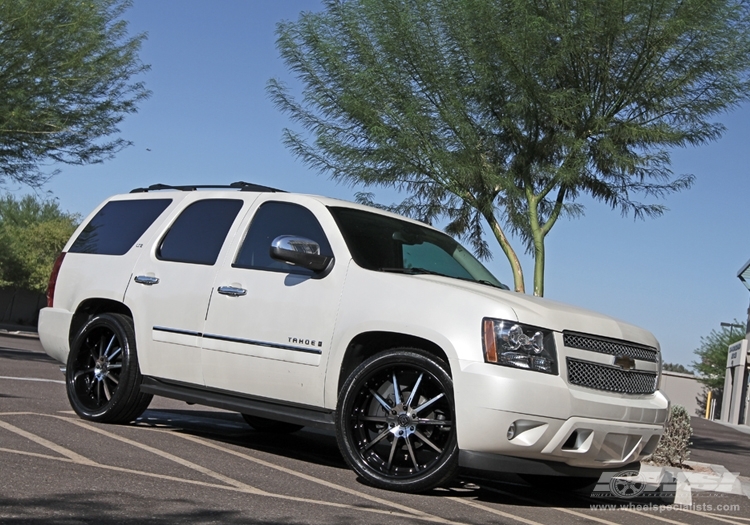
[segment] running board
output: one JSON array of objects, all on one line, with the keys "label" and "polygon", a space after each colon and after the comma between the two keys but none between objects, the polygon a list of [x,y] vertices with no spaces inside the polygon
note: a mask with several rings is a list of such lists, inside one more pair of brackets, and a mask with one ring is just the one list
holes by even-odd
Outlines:
[{"label": "running board", "polygon": [[259,417],[333,431],[335,427],[334,412],[329,410],[306,406],[282,404],[262,398],[244,396],[207,389],[193,385],[188,385],[171,382],[150,377],[144,377],[140,388],[141,392],[184,401],[191,404],[204,405]]}]

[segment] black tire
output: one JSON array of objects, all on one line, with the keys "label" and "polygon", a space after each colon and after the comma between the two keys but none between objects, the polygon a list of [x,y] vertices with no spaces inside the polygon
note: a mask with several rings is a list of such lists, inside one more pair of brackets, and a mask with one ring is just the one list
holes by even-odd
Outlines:
[{"label": "black tire", "polygon": [[[444,484],[454,477],[458,468],[458,451],[456,435],[453,384],[445,363],[434,356],[417,349],[393,349],[373,356],[358,366],[346,381],[340,393],[336,415],[336,428],[338,445],[347,463],[369,484],[384,489],[412,493],[423,492]],[[394,389],[394,377],[398,387]]]},{"label": "black tire", "polygon": [[68,357],[66,373],[66,389],[71,406],[81,418],[92,421],[111,423],[127,423],[139,417],[150,403],[153,395],[140,393],[141,376],[138,364],[132,319],[124,315],[112,313],[105,313],[93,317],[83,326],[73,343]]},{"label": "black tire", "polygon": [[241,414],[246,423],[258,432],[267,433],[286,434],[295,432],[302,429],[304,425],[301,425],[285,422],[245,414]]}]

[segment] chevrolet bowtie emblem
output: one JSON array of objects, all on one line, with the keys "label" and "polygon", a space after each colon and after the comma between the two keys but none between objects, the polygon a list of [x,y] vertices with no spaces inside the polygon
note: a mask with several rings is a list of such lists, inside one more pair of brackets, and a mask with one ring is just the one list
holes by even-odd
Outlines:
[{"label": "chevrolet bowtie emblem", "polygon": [[624,370],[630,370],[635,368],[636,364],[634,359],[628,356],[619,355],[614,357],[614,366],[618,366]]}]

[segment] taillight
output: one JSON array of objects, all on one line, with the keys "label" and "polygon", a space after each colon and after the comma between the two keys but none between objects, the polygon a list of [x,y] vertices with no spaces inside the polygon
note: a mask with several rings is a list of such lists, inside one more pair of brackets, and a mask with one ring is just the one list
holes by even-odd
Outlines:
[{"label": "taillight", "polygon": [[55,289],[58,276],[64,257],[66,252],[61,252],[57,257],[53,265],[52,271],[49,280],[47,291],[47,307],[53,307]]}]

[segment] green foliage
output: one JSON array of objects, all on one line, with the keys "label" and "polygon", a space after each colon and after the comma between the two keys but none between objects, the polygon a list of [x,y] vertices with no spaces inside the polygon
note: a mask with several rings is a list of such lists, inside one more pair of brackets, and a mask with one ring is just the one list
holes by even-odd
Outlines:
[{"label": "green foliage", "polygon": [[575,201],[584,194],[634,217],[659,216],[666,208],[653,201],[692,185],[692,176],[673,176],[668,149],[703,144],[719,138],[724,129],[715,118],[748,98],[750,87],[747,76],[750,54],[750,28],[746,4],[738,0],[625,0],[614,4],[597,0],[328,0],[322,13],[302,13],[297,21],[279,24],[277,46],[290,71],[304,84],[301,100],[296,99],[282,82],[273,78],[268,85],[270,95],[307,133],[285,130],[284,143],[307,164],[351,185],[392,187],[409,195],[395,210],[427,222],[448,218],[447,232],[468,239],[479,256],[491,255],[483,231],[486,223],[512,265],[516,291],[525,291],[522,267],[508,236],[515,233],[534,256],[534,294],[544,295],[545,238],[560,216],[580,216],[584,207]]},{"label": "green foliage", "polygon": [[664,466],[681,467],[685,461],[689,459],[690,452],[689,448],[690,442],[693,432],[690,422],[690,416],[685,407],[678,405],[672,405],[670,419],[655,451],[650,458],[653,463]]},{"label": "green foliage", "polygon": [[667,363],[663,363],[662,368],[663,370],[668,371],[686,374],[693,374],[693,372],[686,368],[684,365],[680,364]]},{"label": "green foliage", "polygon": [[[708,336],[701,338],[701,344],[699,348],[694,350],[694,354],[698,356],[699,360],[693,362],[693,368],[698,374],[698,379],[710,389],[719,394],[723,392],[728,353],[728,347],[732,344],[743,339],[745,335],[744,330],[731,327],[723,327],[719,330],[712,330]],[[740,324],[735,319],[734,324]]]},{"label": "green foliage", "polygon": [[7,194],[0,202],[0,286],[21,288],[41,292],[45,292],[54,261],[76,228],[79,221],[79,217],[61,211],[56,201],[43,201],[29,195],[19,200]]},{"label": "green foliage", "polygon": [[110,158],[129,143],[121,138],[104,140],[119,131],[117,126],[127,114],[137,112],[136,104],[149,95],[142,82],[130,82],[130,78],[148,69],[138,59],[138,52],[145,35],[128,38],[126,21],[117,19],[130,4],[127,0],[11,0],[0,2],[0,183],[12,181],[39,187],[51,176],[40,171],[40,165],[49,161],[76,164],[96,163]]}]

